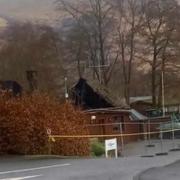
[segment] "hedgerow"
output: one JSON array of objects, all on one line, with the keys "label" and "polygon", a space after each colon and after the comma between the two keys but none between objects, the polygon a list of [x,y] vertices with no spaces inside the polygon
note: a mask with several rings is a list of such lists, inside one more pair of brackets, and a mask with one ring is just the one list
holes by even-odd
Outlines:
[{"label": "hedgerow", "polygon": [[57,100],[45,94],[41,94],[37,93],[30,95],[24,95],[21,97],[12,97],[6,93],[1,93],[0,96],[0,154],[48,154],[51,147],[51,154],[74,156],[85,156],[89,155],[89,140],[81,138],[77,139],[73,138],[74,139],[63,138],[55,139],[55,142],[49,141],[47,133],[47,128],[51,129],[51,133],[54,135],[79,135],[88,134],[88,130],[85,126],[85,122],[86,116],[80,110],[76,110],[71,104],[67,102],[62,104]]}]

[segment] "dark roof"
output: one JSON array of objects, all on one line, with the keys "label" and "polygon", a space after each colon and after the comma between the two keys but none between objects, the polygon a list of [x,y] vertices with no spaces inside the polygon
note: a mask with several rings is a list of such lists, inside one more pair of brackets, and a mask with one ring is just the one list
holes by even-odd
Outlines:
[{"label": "dark roof", "polygon": [[130,103],[143,102],[152,103],[152,96],[137,96],[133,97],[130,97]]},{"label": "dark roof", "polygon": [[103,86],[98,83],[90,82],[86,82],[88,81],[82,78],[78,80],[78,82],[72,89],[72,96],[74,101],[75,99],[75,104],[78,105],[78,104],[86,108],[87,109],[105,108],[112,107],[127,107],[127,106],[120,97],[112,93],[108,88]]},{"label": "dark roof", "polygon": [[113,107],[119,107],[117,108],[121,107],[126,108],[130,107],[126,104],[124,97],[123,99],[119,94],[116,94],[113,90],[98,83],[91,81],[92,82],[87,82],[94,90],[94,91],[102,96],[107,101],[113,105]]},{"label": "dark roof", "polygon": [[17,82],[15,81],[8,80],[6,81],[0,81],[0,89],[2,90],[11,91],[12,92],[14,96],[21,95],[23,89],[21,85]]}]

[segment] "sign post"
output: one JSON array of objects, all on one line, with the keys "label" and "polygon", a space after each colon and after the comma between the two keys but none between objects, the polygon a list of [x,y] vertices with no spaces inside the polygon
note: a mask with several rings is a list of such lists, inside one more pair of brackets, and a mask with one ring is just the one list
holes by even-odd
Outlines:
[{"label": "sign post", "polygon": [[108,151],[114,150],[115,152],[115,157],[118,158],[117,143],[117,139],[115,138],[116,139],[105,140],[105,150],[106,158],[108,158]]}]

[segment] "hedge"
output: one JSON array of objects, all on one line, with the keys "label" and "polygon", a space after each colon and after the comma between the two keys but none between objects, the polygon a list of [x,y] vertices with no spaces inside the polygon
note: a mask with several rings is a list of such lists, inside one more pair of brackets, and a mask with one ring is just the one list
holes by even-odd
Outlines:
[{"label": "hedge", "polygon": [[[49,141],[47,133],[47,128],[51,128],[52,134],[59,135],[77,135],[88,134],[88,130],[85,125],[86,116],[80,110],[76,110],[70,103],[66,103],[62,104],[57,100],[45,94],[41,94],[37,93],[30,95],[24,95],[21,97],[12,97],[6,93],[1,93],[0,96],[0,154],[47,154],[49,150]],[[51,153],[56,155],[81,156],[87,156],[90,152],[89,143],[88,139],[78,138],[80,139],[56,139],[56,142],[51,142]]]}]

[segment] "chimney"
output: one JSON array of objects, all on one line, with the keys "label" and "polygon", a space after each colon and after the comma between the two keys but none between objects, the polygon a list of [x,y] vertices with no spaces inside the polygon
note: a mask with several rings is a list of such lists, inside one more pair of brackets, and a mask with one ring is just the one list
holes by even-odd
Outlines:
[{"label": "chimney", "polygon": [[26,71],[26,75],[28,82],[29,85],[29,89],[31,93],[35,91],[36,89],[37,91],[37,80],[38,72],[36,71],[28,70],[30,71]]}]

